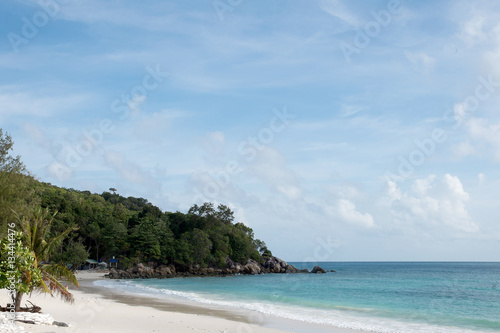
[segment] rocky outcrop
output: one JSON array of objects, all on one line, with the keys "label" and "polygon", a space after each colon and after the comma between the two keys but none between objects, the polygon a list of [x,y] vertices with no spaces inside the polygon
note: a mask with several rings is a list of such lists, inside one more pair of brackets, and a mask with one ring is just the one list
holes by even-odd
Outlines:
[{"label": "rocky outcrop", "polygon": [[258,274],[260,274],[262,270],[261,267],[261,265],[256,261],[252,259],[249,259],[246,264],[243,268],[244,273],[253,275]]},{"label": "rocky outcrop", "polygon": [[145,278],[150,278],[173,277],[177,275],[176,269],[174,265],[162,265],[155,267],[150,266],[142,263],[139,263],[133,267],[124,270],[112,268],[110,269],[110,273],[105,276],[114,279],[122,279]]},{"label": "rocky outcrop", "polygon": [[326,271],[322,268],[321,267],[316,265],[312,270],[311,273],[326,273]]},{"label": "rocky outcrop", "polygon": [[288,273],[296,273],[297,269],[294,267],[288,264],[283,260],[279,258],[275,257],[270,257],[265,260],[265,261],[262,266],[267,272],[272,273],[286,273],[288,268]]},{"label": "rocky outcrop", "polygon": [[107,276],[108,278],[117,279],[154,278],[166,278],[196,276],[223,276],[239,274],[244,274],[251,275],[273,273],[285,274],[298,273],[309,273],[307,269],[300,270],[289,264],[285,261],[277,257],[261,258],[260,262],[250,259],[244,264],[239,263],[232,260],[228,257],[226,260],[226,268],[214,267],[202,267],[199,265],[182,266],[166,265],[159,265],[139,263],[130,268],[124,270],[112,268]]}]

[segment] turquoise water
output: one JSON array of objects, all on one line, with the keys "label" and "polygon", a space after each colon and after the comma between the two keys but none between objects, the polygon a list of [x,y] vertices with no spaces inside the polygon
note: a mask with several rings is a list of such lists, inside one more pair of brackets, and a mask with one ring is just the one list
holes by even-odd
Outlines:
[{"label": "turquoise water", "polygon": [[[318,274],[270,274],[254,276],[235,276],[220,278],[192,278],[137,280],[114,280],[96,281],[98,285],[159,297],[181,300],[218,306],[251,310],[262,314],[337,327],[341,327],[376,332],[500,332],[500,263],[453,263],[431,262],[416,263],[396,262],[327,262],[318,264],[326,270],[335,269],[336,273]],[[311,269],[315,263],[292,263],[295,267]]]}]

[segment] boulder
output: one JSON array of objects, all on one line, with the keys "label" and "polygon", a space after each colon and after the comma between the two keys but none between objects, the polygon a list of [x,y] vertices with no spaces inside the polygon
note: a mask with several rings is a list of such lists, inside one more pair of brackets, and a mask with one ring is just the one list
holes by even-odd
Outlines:
[{"label": "boulder", "polygon": [[69,325],[67,323],[55,321],[51,324],[59,327],[69,327]]},{"label": "boulder", "polygon": [[316,265],[312,270],[311,273],[326,273],[326,271],[322,268],[321,267]]},{"label": "boulder", "polygon": [[279,273],[286,270],[286,268],[288,265],[285,261],[279,258],[275,257],[268,257],[263,264],[263,267],[268,271],[273,273]]},{"label": "boulder", "polygon": [[243,269],[246,274],[253,274],[251,275],[260,274],[261,272],[261,268],[259,263],[252,259],[249,259]]},{"label": "boulder", "polygon": [[172,273],[171,269],[167,266],[163,265],[160,266],[158,266],[155,270],[155,275],[157,275],[161,277],[165,277],[173,274]]}]

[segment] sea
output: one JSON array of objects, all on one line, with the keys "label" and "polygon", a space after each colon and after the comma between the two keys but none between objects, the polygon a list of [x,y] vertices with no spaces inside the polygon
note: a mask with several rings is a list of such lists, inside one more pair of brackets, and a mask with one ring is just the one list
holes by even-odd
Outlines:
[{"label": "sea", "polygon": [[278,274],[242,275],[223,277],[201,277],[162,279],[102,280],[93,282],[99,286],[172,301],[187,302],[205,306],[249,311],[266,322],[266,318],[278,318],[318,325],[326,332],[330,329],[341,328],[370,332],[388,333],[397,332],[500,332],[500,262],[322,262],[318,263],[290,262],[294,267],[311,269],[317,264],[330,273],[322,274]]}]

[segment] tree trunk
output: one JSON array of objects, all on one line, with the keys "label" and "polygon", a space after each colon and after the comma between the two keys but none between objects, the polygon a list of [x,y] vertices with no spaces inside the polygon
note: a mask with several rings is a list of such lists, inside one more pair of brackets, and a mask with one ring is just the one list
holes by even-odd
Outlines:
[{"label": "tree trunk", "polygon": [[22,298],[23,296],[23,292],[16,291],[15,306],[15,311],[18,312],[20,310]]}]

